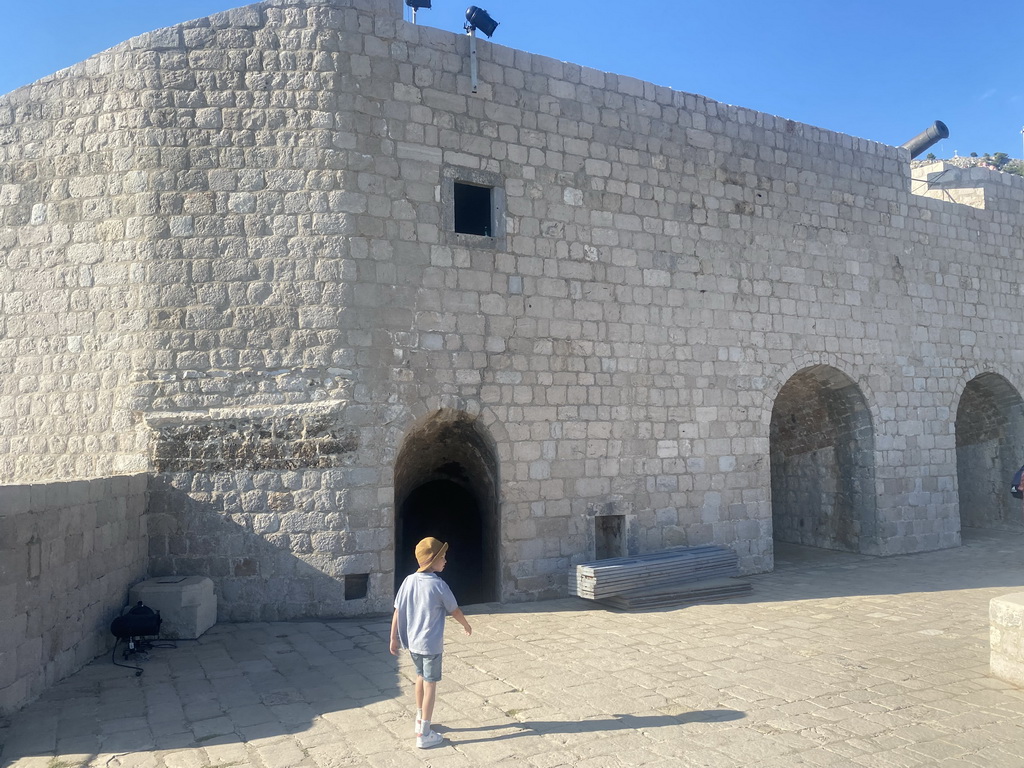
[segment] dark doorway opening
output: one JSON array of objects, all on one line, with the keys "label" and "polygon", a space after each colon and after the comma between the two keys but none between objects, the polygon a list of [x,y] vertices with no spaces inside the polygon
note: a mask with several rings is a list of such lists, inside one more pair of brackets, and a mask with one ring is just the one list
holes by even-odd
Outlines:
[{"label": "dark doorway opening", "polygon": [[595,526],[595,556],[596,560],[622,557],[626,556],[625,535],[625,515],[599,515],[594,518]]},{"label": "dark doorway opening", "polygon": [[483,530],[479,506],[472,493],[461,485],[448,480],[434,480],[419,486],[407,498],[400,513],[405,544],[398,572],[405,574],[415,571],[417,567],[413,551],[416,542],[425,537],[432,536],[449,544],[447,563],[442,576],[452,589],[461,605],[492,601],[494,597],[481,577],[485,570]]},{"label": "dark doorway opening", "polygon": [[417,569],[414,553],[415,543],[428,535],[449,543],[448,563],[442,575],[461,605],[500,600],[498,507],[497,500],[497,465],[489,442],[475,420],[460,412],[442,411],[412,431],[406,438],[396,464],[396,523],[395,590],[407,575]]}]

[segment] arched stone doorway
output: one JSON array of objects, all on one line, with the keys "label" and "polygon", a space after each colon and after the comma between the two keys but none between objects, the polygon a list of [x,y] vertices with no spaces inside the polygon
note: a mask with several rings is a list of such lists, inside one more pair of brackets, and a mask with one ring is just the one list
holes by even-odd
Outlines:
[{"label": "arched stone doorway", "polygon": [[1012,477],[1024,459],[1024,401],[1014,387],[1002,376],[992,373],[983,373],[967,383],[961,396],[955,420],[957,470],[961,527],[988,528],[1023,528],[1021,502],[1010,495],[1009,488]]},{"label": "arched stone doorway", "polygon": [[878,550],[874,485],[874,443],[870,415],[865,398],[855,383],[839,370],[825,365],[816,365],[798,372],[783,386],[773,406],[770,428],[770,447],[773,538],[777,541],[852,552],[872,553]]},{"label": "arched stone doorway", "polygon": [[466,413],[445,410],[438,412],[411,430],[405,439],[397,459],[395,471],[395,494],[396,590],[405,576],[416,570],[414,546],[423,537],[432,536],[449,543],[449,559],[443,575],[461,605],[500,600],[499,572],[500,532],[498,504],[498,465],[490,440],[479,423]]}]

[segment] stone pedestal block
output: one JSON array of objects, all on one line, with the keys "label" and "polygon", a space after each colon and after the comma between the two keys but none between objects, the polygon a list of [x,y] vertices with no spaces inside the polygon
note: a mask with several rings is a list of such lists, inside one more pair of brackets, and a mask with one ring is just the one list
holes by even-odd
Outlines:
[{"label": "stone pedestal block", "polygon": [[993,598],[990,602],[990,670],[992,675],[1016,686],[1024,688],[1024,591]]},{"label": "stone pedestal block", "polygon": [[217,622],[217,604],[212,581],[207,577],[191,576],[187,577],[159,577],[141,582],[130,589],[129,595],[132,606],[140,600],[149,607],[160,612],[162,621],[160,637],[167,639],[196,639]]}]

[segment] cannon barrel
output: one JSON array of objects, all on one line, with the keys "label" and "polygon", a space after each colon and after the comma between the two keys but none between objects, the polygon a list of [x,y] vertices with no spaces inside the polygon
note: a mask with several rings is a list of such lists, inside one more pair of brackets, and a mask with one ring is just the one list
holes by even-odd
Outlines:
[{"label": "cannon barrel", "polygon": [[940,121],[935,121],[932,125],[909,141],[900,146],[909,150],[911,154],[911,159],[915,158],[921,154],[939,141],[949,137],[949,131],[946,125]]}]

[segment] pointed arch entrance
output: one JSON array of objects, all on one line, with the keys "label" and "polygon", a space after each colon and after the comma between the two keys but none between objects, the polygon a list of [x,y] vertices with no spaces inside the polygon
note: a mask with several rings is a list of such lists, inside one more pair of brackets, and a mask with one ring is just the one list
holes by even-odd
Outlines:
[{"label": "pointed arch entrance", "polygon": [[961,527],[988,528],[1022,528],[1021,501],[1013,498],[1009,492],[1010,481],[1017,469],[1024,461],[1024,399],[1004,377],[994,373],[983,373],[966,384],[956,414],[955,427],[958,488]]},{"label": "pointed arch entrance", "polygon": [[781,389],[773,407],[770,428],[770,448],[773,537],[777,541],[852,552],[873,553],[877,548],[873,431],[867,402],[857,385],[841,371],[826,365],[816,365],[797,372]]},{"label": "pointed arch entrance", "polygon": [[449,543],[448,564],[442,574],[461,605],[500,600],[498,465],[492,442],[478,421],[464,412],[441,410],[412,429],[403,442],[395,466],[395,590],[407,574],[416,570],[414,547],[422,537],[432,536]]}]

